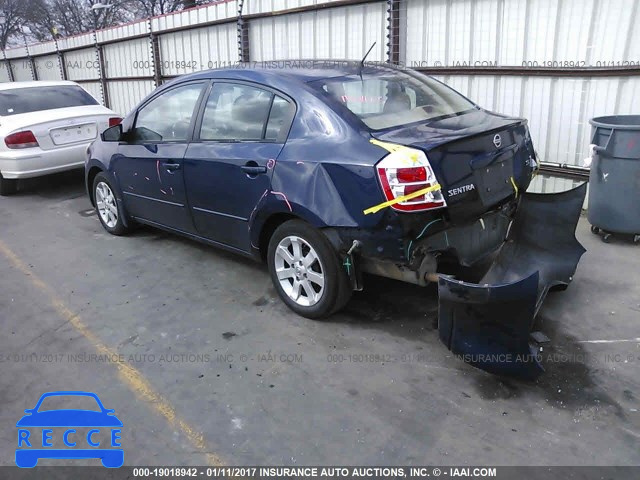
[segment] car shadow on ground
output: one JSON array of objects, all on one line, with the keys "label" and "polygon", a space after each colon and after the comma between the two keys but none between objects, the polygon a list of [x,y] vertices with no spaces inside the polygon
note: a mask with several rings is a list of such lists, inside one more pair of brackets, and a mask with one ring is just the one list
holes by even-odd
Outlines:
[{"label": "car shadow on ground", "polygon": [[400,321],[418,324],[429,330],[436,328],[437,314],[437,284],[431,284],[424,287],[373,275],[363,275],[363,281],[364,289],[360,292],[354,292],[353,297],[342,312],[330,320],[345,323],[358,323],[381,324]]},{"label": "car shadow on ground", "polygon": [[[364,290],[360,292],[355,292],[350,302],[340,315],[335,316],[335,321],[346,323],[364,323],[384,325],[393,325],[394,332],[410,338],[415,338],[416,333],[427,330],[437,330],[438,300],[438,285],[433,282],[425,286],[421,286],[378,276],[365,274],[363,280]],[[490,264],[489,260],[473,268],[467,268],[454,265],[442,265],[441,272],[462,279],[473,282],[480,279]]]},{"label": "car shadow on ground", "polygon": [[63,200],[77,198],[86,195],[84,180],[84,169],[75,169],[55,174],[19,180],[17,193],[12,196],[23,197],[36,195],[43,198]]}]

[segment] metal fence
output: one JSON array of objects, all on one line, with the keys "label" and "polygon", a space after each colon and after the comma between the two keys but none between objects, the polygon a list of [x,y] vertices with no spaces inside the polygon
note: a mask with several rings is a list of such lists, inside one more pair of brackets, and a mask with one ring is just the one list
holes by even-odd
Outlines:
[{"label": "metal fence", "polygon": [[[239,61],[254,62],[302,58],[359,59],[376,42],[367,60],[395,63],[434,75],[487,109],[527,118],[541,160],[579,166],[590,142],[589,118],[600,115],[640,112],[640,0],[224,0],[204,6],[69,38],[7,50],[0,61],[0,81],[69,79],[80,83],[101,102],[123,115],[164,80],[194,71],[231,65]],[[553,180],[553,186],[543,179],[537,181],[544,190],[565,189],[572,180]]]}]

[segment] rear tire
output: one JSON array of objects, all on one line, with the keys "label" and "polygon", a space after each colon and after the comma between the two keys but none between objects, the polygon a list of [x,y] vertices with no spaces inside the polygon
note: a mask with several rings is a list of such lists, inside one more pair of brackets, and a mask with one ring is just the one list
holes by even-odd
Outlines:
[{"label": "rear tire", "polygon": [[13,179],[4,179],[0,173],[0,196],[7,196],[16,193],[17,189],[17,180]]},{"label": "rear tire", "polygon": [[323,234],[312,226],[300,220],[290,220],[279,226],[270,239],[267,255],[268,268],[275,287],[280,297],[288,307],[296,313],[307,318],[318,319],[325,318],[345,306],[352,293],[348,280],[337,253]]},{"label": "rear tire", "polygon": [[123,208],[118,202],[114,189],[111,182],[105,174],[102,172],[96,175],[93,184],[93,196],[96,207],[96,211],[99,219],[106,231],[114,235],[125,235],[129,230],[125,225],[123,221]]}]

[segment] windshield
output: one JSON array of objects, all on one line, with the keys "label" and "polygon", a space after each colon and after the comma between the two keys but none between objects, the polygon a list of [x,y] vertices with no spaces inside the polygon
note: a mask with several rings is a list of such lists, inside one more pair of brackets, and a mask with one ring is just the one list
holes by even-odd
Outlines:
[{"label": "windshield", "polygon": [[98,103],[93,97],[79,86],[71,85],[63,85],[59,86],[48,86],[21,88],[0,91],[0,116],[8,116],[39,111],[70,107],[90,105],[97,105]]},{"label": "windshield", "polygon": [[40,412],[55,410],[65,410],[72,409],[74,410],[101,411],[101,409],[94,397],[83,395],[54,395],[45,397],[37,410]]},{"label": "windshield", "polygon": [[401,72],[384,72],[379,74],[369,75],[352,75],[313,82],[314,86],[326,92],[356,115],[371,129],[379,130],[440,117],[460,114],[476,108],[474,104],[452,89],[437,81],[425,76],[416,76]]}]

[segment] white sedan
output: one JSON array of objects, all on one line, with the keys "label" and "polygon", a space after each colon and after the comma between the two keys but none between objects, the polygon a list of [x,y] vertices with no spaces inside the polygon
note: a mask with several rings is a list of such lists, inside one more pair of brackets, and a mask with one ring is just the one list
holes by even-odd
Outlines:
[{"label": "white sedan", "polygon": [[0,82],[0,195],[7,195],[15,192],[17,179],[34,177],[81,167],[84,165],[88,145],[107,128],[120,122],[121,118],[111,110],[101,105],[86,91],[76,83],[69,81]]}]

